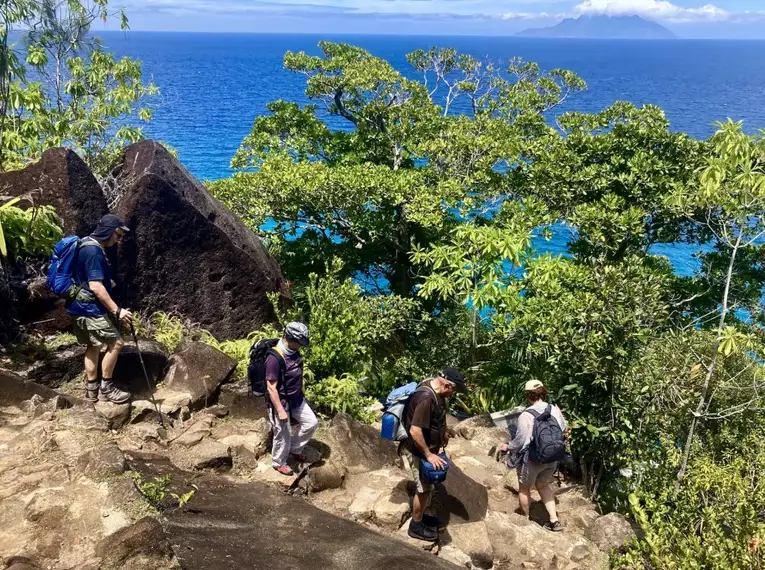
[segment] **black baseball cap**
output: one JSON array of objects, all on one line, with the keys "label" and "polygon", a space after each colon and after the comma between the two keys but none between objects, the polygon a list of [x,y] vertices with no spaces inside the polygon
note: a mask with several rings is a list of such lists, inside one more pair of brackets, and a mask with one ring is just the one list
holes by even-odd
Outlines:
[{"label": "black baseball cap", "polygon": [[90,236],[98,241],[107,241],[115,231],[120,230],[124,232],[129,232],[130,230],[119,216],[112,214],[108,214],[103,216],[95,230]]},{"label": "black baseball cap", "polygon": [[460,371],[455,368],[451,367],[446,367],[442,373],[442,377],[448,381],[454,384],[457,392],[463,393],[467,392],[467,387],[464,375]]}]

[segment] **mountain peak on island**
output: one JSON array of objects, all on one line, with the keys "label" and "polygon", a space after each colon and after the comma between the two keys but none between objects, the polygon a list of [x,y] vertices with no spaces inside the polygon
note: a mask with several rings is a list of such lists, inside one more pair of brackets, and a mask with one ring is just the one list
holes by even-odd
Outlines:
[{"label": "mountain peak on island", "polygon": [[615,16],[601,15],[584,15],[577,18],[568,18],[551,27],[527,29],[516,34],[517,36],[530,37],[563,38],[623,39],[677,39],[676,35],[664,26],[636,15]]}]

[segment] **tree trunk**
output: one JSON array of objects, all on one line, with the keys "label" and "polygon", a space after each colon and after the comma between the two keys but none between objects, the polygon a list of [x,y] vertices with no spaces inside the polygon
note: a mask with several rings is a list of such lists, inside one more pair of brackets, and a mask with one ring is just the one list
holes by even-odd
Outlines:
[{"label": "tree trunk", "polygon": [[410,297],[412,285],[411,280],[410,239],[409,229],[405,216],[403,204],[395,207],[396,217],[396,233],[394,261],[394,266],[392,270],[393,279],[391,284],[391,288],[394,293],[405,298]]},{"label": "tree trunk", "polygon": [[676,477],[674,493],[676,497],[679,491],[686,472],[695,431],[699,420],[702,416],[707,405],[707,399],[713,375],[717,364],[721,342],[721,332],[724,325],[728,310],[728,299],[734,264],[742,238],[742,232],[740,231],[732,251],[729,266],[727,272],[717,339],[715,343],[713,359],[708,367],[701,395],[690,425],[684,448],[682,461]]}]

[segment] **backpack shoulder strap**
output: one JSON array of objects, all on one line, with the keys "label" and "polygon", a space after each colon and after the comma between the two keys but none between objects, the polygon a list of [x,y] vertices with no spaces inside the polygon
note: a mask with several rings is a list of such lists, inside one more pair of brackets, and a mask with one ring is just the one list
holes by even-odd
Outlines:
[{"label": "backpack shoulder strap", "polygon": [[90,246],[99,246],[98,242],[94,239],[88,236],[87,236],[83,238],[79,238],[77,242],[77,247],[80,248]]},{"label": "backpack shoulder strap", "polygon": [[420,384],[420,385],[416,391],[427,391],[432,397],[436,404],[436,406],[440,411],[442,408],[439,401],[438,396],[435,391],[429,383],[424,382]]},{"label": "backpack shoulder strap", "polygon": [[531,414],[534,419],[535,419],[541,415],[541,413],[537,411],[530,407],[525,410],[525,411]]}]

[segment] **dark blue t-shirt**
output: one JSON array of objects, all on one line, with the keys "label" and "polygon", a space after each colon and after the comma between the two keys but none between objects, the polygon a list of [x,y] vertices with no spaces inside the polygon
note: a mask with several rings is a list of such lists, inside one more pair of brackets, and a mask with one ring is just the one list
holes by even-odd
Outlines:
[{"label": "dark blue t-shirt", "polygon": [[[88,281],[101,281],[109,294],[111,295],[111,270],[109,262],[105,253],[93,238],[84,238],[79,248],[77,261],[74,272],[75,284],[83,286],[84,290],[89,292]],[[109,313],[98,300],[91,302],[74,300],[67,303],[67,311],[74,316],[100,316]]]}]

